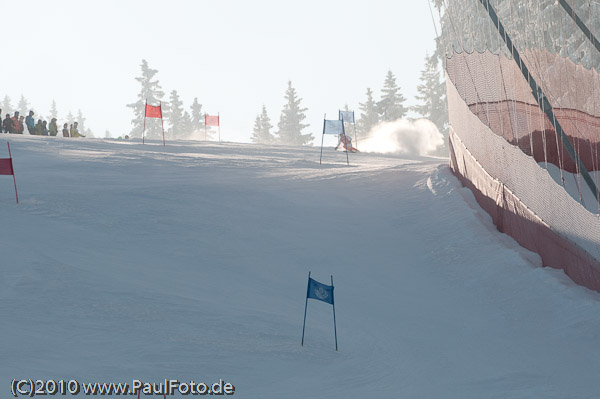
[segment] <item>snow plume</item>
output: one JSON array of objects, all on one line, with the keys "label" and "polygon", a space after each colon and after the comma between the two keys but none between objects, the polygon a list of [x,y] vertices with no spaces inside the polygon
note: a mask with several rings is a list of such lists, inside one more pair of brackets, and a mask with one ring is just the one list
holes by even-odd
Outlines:
[{"label": "snow plume", "polygon": [[399,119],[392,122],[384,122],[374,126],[364,139],[359,138],[358,145],[358,149],[363,152],[386,153],[396,153],[418,155],[427,155],[432,153],[437,149],[444,144],[443,136],[432,122],[426,119],[420,119],[413,121]]}]

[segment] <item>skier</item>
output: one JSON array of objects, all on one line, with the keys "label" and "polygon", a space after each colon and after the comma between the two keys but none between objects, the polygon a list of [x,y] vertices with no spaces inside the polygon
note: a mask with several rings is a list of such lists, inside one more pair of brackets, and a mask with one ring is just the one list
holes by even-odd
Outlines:
[{"label": "skier", "polygon": [[358,152],[358,150],[352,146],[352,139],[348,136],[344,134],[339,134],[339,140],[337,145],[335,148],[336,151],[342,143],[344,148],[347,151],[354,152]]}]

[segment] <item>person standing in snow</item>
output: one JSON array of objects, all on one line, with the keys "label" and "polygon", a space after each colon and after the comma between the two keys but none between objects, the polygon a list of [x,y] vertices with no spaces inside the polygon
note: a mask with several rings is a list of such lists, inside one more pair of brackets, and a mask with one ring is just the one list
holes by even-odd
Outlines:
[{"label": "person standing in snow", "polygon": [[[34,113],[33,111],[30,111],[28,116],[26,117],[25,122],[26,125],[29,133],[31,135],[36,135],[36,131],[35,122],[33,117]],[[38,122],[41,123],[41,120]]]},{"label": "person standing in snow", "polygon": [[71,137],[86,137],[80,133],[78,129],[78,122],[75,122],[73,126],[72,124],[71,131]]},{"label": "person standing in snow", "polygon": [[47,121],[43,120],[45,121],[42,121],[42,135],[44,136],[48,136],[48,132]]},{"label": "person standing in snow", "polygon": [[69,132],[68,125],[66,122],[63,126],[62,133],[64,138],[65,137],[70,137]]},{"label": "person standing in snow", "polygon": [[19,116],[19,117],[16,128],[17,130],[17,134],[23,134],[24,132],[24,118],[23,116]]},{"label": "person standing in snow", "polygon": [[10,116],[10,114],[6,114],[6,117],[2,123],[2,127],[4,132],[7,133],[12,133],[14,129],[14,125],[12,120]]},{"label": "person standing in snow", "polygon": [[17,111],[15,111],[14,115],[11,119],[13,123],[13,130],[9,133],[13,133],[17,134],[19,129],[19,112]]},{"label": "person standing in snow", "polygon": [[[35,124],[35,129],[33,134],[41,136],[43,132],[43,128],[42,121],[40,118],[37,122],[36,126]],[[30,133],[31,135],[31,132]]]},{"label": "person standing in snow", "polygon": [[52,118],[50,123],[49,126],[49,135],[52,136],[56,136],[58,132],[57,121],[57,119],[56,118]]}]

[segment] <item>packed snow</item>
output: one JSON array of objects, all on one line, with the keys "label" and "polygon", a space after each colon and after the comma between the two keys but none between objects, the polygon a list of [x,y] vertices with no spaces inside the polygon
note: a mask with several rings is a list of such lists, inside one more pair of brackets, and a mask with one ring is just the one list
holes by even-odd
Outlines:
[{"label": "packed snow", "polygon": [[[11,176],[0,176],[0,217],[2,221],[0,283],[0,382],[7,398],[12,378],[129,382],[136,378],[150,383],[171,379],[213,382],[222,379],[234,385],[236,398],[596,398],[600,365],[600,295],[574,284],[560,271],[540,267],[540,259],[497,231],[468,191],[451,174],[444,159],[392,154],[350,154],[350,167],[344,154],[325,147],[321,166],[318,148],[199,142],[153,142],[1,136],[0,158],[10,138],[20,201],[16,206]],[[309,299],[305,343],[300,344],[308,272],[326,285],[333,274],[339,351],[334,350],[332,305]]]}]

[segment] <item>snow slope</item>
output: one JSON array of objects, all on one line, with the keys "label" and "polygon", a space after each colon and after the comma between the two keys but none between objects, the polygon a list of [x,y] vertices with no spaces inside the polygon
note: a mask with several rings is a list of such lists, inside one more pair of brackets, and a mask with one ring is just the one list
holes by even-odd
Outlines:
[{"label": "snow slope", "polygon": [[[541,268],[537,257],[497,231],[466,189],[449,173],[445,160],[361,153],[351,156],[351,167],[345,165],[345,154],[325,148],[323,166],[318,165],[319,148],[269,147],[245,144],[184,142],[142,145],[134,141],[0,136],[0,158],[4,152],[4,140],[10,137],[21,203],[15,206],[11,177],[0,177],[0,264],[0,389],[7,398],[12,378],[44,378],[128,382],[133,378],[155,383],[167,378],[212,382],[221,378],[235,385],[237,398],[596,398],[600,365],[600,295],[573,284],[562,272]],[[315,279],[325,283],[334,276],[340,352],[334,350],[331,305],[309,300],[305,346],[300,343],[308,270]]]}]

